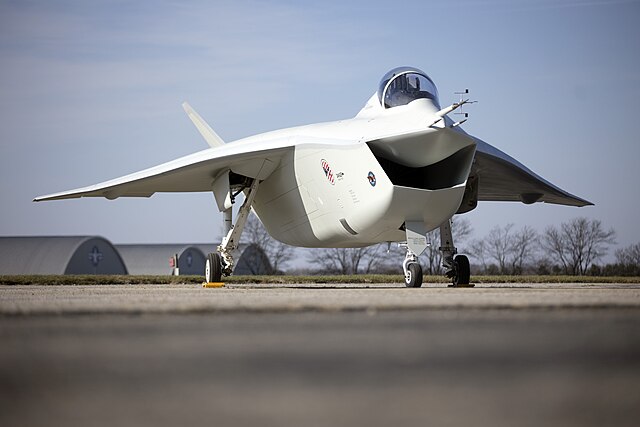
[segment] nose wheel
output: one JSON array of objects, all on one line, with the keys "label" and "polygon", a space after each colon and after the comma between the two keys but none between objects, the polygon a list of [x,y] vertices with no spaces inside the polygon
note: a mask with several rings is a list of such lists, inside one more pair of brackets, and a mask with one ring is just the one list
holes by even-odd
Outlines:
[{"label": "nose wheel", "polygon": [[416,288],[421,287],[423,280],[423,275],[421,265],[416,262],[408,264],[407,271],[405,274],[405,283],[406,287]]},{"label": "nose wheel", "polygon": [[407,251],[403,265],[404,274],[405,278],[405,283],[406,287],[416,288],[421,287],[423,281],[423,277],[422,268],[418,261],[416,254],[410,249],[406,243],[400,245],[401,247],[405,247]]}]

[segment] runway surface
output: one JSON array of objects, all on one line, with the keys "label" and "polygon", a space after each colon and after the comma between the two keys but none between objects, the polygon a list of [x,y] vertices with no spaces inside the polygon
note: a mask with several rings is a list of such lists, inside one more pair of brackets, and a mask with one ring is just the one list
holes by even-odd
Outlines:
[{"label": "runway surface", "polygon": [[0,286],[0,426],[103,425],[159,426],[205,424],[209,425],[268,426],[404,425],[635,426],[640,418],[640,285],[608,285],[485,285],[471,289],[452,289],[430,285],[420,289],[408,289],[394,285],[295,286],[237,285],[221,289],[206,289],[193,285],[65,286]]}]

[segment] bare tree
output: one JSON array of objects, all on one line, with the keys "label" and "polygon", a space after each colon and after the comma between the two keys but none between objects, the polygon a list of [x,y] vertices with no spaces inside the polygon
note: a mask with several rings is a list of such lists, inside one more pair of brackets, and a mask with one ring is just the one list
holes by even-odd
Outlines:
[{"label": "bare tree", "polygon": [[542,238],[542,247],[547,250],[549,254],[556,258],[551,260],[551,264],[555,264],[559,261],[563,268],[566,274],[570,274],[571,272],[569,268],[570,261],[569,260],[569,251],[565,249],[566,244],[562,232],[554,226],[550,226],[546,228]]},{"label": "bare tree", "polygon": [[512,238],[513,240],[512,232],[513,224],[508,224],[503,227],[498,225],[493,228],[485,239],[488,255],[495,260],[498,266],[500,274],[508,274],[509,272],[507,267],[508,263],[508,258],[512,249]]},{"label": "bare tree", "polygon": [[614,229],[604,230],[601,221],[580,217],[561,224],[560,228],[553,226],[547,227],[543,236],[543,245],[562,265],[566,273],[576,275],[584,275],[589,269],[592,264],[607,254],[608,246],[615,243],[615,233]]},{"label": "bare tree", "polygon": [[486,275],[488,268],[488,264],[487,259],[488,255],[487,246],[484,239],[474,239],[470,244],[468,251],[471,256],[476,259],[481,263],[483,271]]},{"label": "bare tree", "polygon": [[284,265],[294,257],[294,248],[290,246],[278,241],[269,235],[265,228],[253,212],[252,212],[247,220],[242,236],[242,242],[250,245],[254,245],[260,249],[266,256],[272,268],[272,274],[276,274],[281,271]]},{"label": "bare tree", "polygon": [[512,243],[510,261],[512,274],[522,274],[525,266],[527,262],[532,261],[539,246],[539,237],[537,231],[528,225],[525,225],[513,235],[511,243]]},{"label": "bare tree", "polygon": [[471,245],[470,252],[473,257],[480,260],[486,272],[488,268],[488,259],[495,260],[498,274],[522,274],[524,267],[533,257],[538,245],[538,239],[537,232],[529,226],[525,226],[519,230],[514,230],[514,224],[508,224],[504,226],[495,226],[483,240],[474,240]]},{"label": "bare tree", "polygon": [[615,251],[616,261],[619,264],[630,266],[640,266],[640,243],[637,243]]},{"label": "bare tree", "polygon": [[337,248],[319,249],[310,253],[308,260],[312,263],[321,267],[324,272],[336,274],[368,274],[374,272],[384,271],[387,267],[386,244],[379,244],[371,246],[359,248]]},{"label": "bare tree", "polygon": [[[438,228],[426,234],[428,246],[424,253],[427,259],[427,262],[425,268],[425,273],[432,275],[442,274],[442,252],[439,250],[440,246],[440,230]],[[456,246],[460,247],[460,243],[464,241],[472,232],[472,227],[470,222],[464,218],[455,218],[452,227],[453,238]]]}]

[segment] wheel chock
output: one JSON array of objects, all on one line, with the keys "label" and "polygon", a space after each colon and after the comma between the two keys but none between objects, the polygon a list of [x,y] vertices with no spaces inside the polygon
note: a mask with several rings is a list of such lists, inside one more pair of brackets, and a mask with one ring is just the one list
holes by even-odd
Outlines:
[{"label": "wheel chock", "polygon": [[471,288],[475,287],[475,284],[459,284],[455,285],[451,284],[447,286],[451,288]]},{"label": "wheel chock", "polygon": [[220,288],[225,287],[224,283],[222,282],[204,282],[202,285],[203,288]]}]

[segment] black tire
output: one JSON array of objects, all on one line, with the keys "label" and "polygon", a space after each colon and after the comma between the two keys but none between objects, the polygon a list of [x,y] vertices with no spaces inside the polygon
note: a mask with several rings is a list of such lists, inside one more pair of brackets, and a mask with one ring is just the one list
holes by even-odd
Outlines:
[{"label": "black tire", "polygon": [[423,281],[423,277],[421,265],[415,262],[413,262],[407,265],[408,273],[408,277],[405,277],[405,283],[406,287],[410,287],[415,288],[421,287]]},{"label": "black tire", "polygon": [[457,255],[454,259],[455,269],[456,273],[453,277],[453,282],[454,286],[461,285],[468,285],[470,281],[470,267],[468,258],[464,255]]},{"label": "black tire", "polygon": [[205,271],[205,281],[208,283],[220,282],[222,277],[222,263],[221,256],[217,253],[209,253],[206,260]]}]

